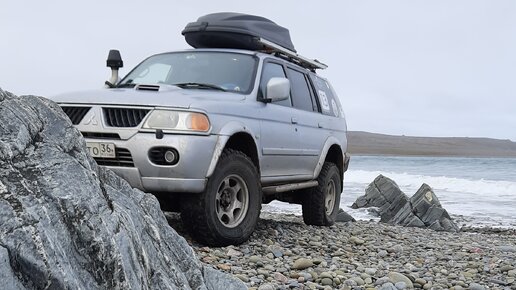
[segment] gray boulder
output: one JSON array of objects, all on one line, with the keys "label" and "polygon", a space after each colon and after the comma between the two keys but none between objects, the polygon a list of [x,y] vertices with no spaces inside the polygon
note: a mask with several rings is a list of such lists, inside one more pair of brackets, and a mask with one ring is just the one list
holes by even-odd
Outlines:
[{"label": "gray boulder", "polygon": [[82,137],[57,105],[43,98],[31,96],[17,97],[0,89],[0,279],[3,289],[246,289],[243,283],[221,272],[204,266],[197,259],[191,247],[168,225],[156,199],[151,195],[132,188],[124,181],[110,171],[97,166],[93,159],[87,154]]},{"label": "gray boulder", "polygon": [[336,221],[337,222],[354,222],[356,221],[352,216],[347,213],[341,208],[339,208],[339,210],[337,214]]},{"label": "gray boulder", "polygon": [[440,203],[437,197],[429,185],[423,184],[415,194],[410,199],[403,193],[394,181],[380,174],[366,189],[365,195],[360,197],[353,203],[352,208],[377,207],[381,218],[381,222],[403,226],[428,228],[439,231],[459,232],[459,228],[452,220],[450,216]]},{"label": "gray boulder", "polygon": [[408,201],[408,197],[402,192],[394,181],[380,174],[372,183],[370,183],[366,189],[366,194],[360,197],[353,203],[352,208],[375,207],[379,208],[379,212],[381,217],[381,222],[387,222],[392,219],[397,212],[406,205]]}]

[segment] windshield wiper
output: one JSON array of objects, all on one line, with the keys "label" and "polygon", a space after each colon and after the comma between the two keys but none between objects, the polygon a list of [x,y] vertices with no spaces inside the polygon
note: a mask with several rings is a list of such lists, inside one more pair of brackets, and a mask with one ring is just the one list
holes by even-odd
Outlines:
[{"label": "windshield wiper", "polygon": [[120,84],[115,87],[120,88],[131,88],[137,85],[135,84],[137,83],[133,83],[133,79],[129,79],[123,83]]},{"label": "windshield wiper", "polygon": [[125,84],[121,84],[115,87],[119,88],[131,88],[135,86],[137,84],[133,83],[123,83]]},{"label": "windshield wiper", "polygon": [[187,83],[182,83],[172,84],[181,88],[197,88],[214,89],[226,92],[227,90],[220,86],[212,84],[204,83],[189,82]]}]

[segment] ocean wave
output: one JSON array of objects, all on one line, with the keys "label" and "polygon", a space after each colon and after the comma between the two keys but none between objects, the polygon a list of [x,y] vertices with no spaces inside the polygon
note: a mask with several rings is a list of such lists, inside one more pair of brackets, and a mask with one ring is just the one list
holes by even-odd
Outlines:
[{"label": "ocean wave", "polygon": [[508,198],[516,200],[516,182],[481,179],[476,180],[443,176],[433,176],[417,175],[404,173],[358,170],[348,170],[345,175],[345,183],[349,184],[353,187],[353,183],[368,184],[374,180],[377,176],[381,174],[390,178],[395,181],[402,190],[410,190],[407,194],[412,194],[424,183],[430,185],[436,191],[444,191],[458,193],[468,193],[478,195],[484,195]]},{"label": "ocean wave", "polygon": [[[345,181],[340,206],[357,220],[378,220],[378,217],[374,215],[366,208],[352,210],[351,205],[357,198],[365,193],[365,189],[380,173],[394,180],[405,194],[411,197],[424,182],[430,185],[434,190],[444,208],[451,214],[457,217],[461,225],[501,227],[516,228],[516,217],[514,211],[516,207],[516,182],[479,179],[469,179],[444,176],[432,176],[382,171],[350,170],[345,173]],[[265,212],[284,213],[302,215],[301,206],[274,201],[262,207]]]}]

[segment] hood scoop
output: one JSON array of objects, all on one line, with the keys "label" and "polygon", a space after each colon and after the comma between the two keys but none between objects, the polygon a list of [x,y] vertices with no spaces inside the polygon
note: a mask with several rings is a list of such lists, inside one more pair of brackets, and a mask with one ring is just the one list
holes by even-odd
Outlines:
[{"label": "hood scoop", "polygon": [[160,86],[158,85],[153,85],[140,84],[136,85],[134,89],[136,90],[149,91],[158,91],[160,90]]}]

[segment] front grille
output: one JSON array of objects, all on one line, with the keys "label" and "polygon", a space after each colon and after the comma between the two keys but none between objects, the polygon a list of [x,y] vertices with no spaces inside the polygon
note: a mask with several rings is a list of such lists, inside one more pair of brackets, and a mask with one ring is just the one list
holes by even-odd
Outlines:
[{"label": "front grille", "polygon": [[136,127],[144,118],[150,110],[144,109],[119,108],[103,108],[104,116],[105,121],[108,126],[113,127]]},{"label": "front grille", "polygon": [[129,150],[124,148],[120,148],[116,147],[115,150],[116,157],[114,158],[102,158],[96,157],[94,158],[98,165],[104,166],[125,167],[134,167],[134,163],[132,157],[132,156]]},{"label": "front grille", "polygon": [[62,109],[72,122],[73,125],[78,125],[91,108],[92,107],[81,107],[67,106],[63,106]]},{"label": "front grille", "polygon": [[110,133],[92,132],[81,132],[81,133],[85,138],[100,139],[104,139],[121,140],[121,138],[119,134],[115,133]]}]

